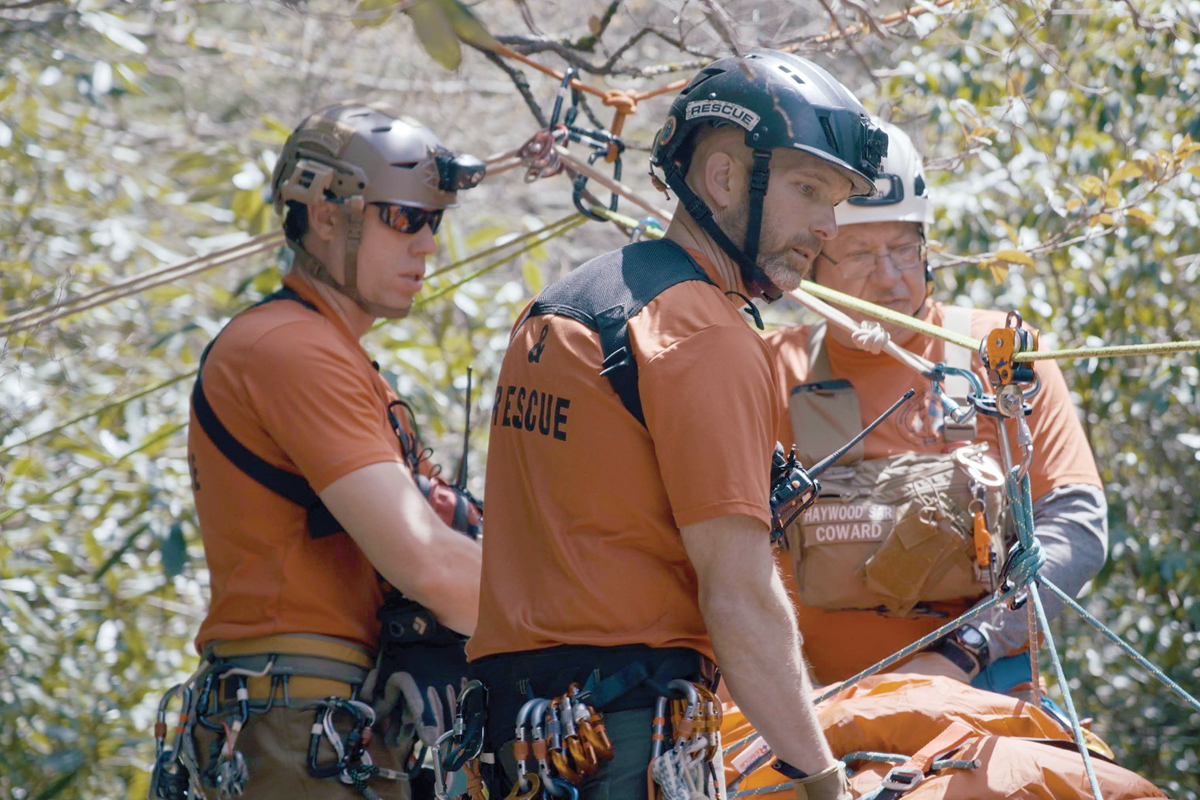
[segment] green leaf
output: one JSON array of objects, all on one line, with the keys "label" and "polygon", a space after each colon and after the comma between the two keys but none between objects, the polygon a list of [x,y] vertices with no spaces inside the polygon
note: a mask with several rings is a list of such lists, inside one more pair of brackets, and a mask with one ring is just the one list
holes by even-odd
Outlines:
[{"label": "green leaf", "polygon": [[439,0],[423,0],[405,9],[405,13],[413,23],[414,31],[423,48],[432,59],[449,70],[456,70],[461,62],[461,49],[457,35]]},{"label": "green leaf", "polygon": [[1003,249],[994,253],[994,257],[1000,261],[1027,266],[1033,266],[1033,259],[1026,253],[1022,251],[1013,249]]},{"label": "green leaf", "polygon": [[168,579],[173,578],[182,573],[187,561],[186,542],[183,535],[182,526],[177,522],[171,526],[167,537],[163,541],[160,549],[163,569]]}]

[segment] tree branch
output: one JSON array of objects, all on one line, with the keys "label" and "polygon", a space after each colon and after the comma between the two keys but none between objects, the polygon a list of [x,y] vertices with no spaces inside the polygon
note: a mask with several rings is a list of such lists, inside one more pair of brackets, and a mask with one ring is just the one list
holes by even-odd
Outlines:
[{"label": "tree branch", "polygon": [[508,65],[502,56],[488,50],[480,49],[483,54],[509,76],[522,96],[538,123],[540,128],[547,128],[548,120],[544,112],[534,97],[528,82],[523,73],[519,70]]}]

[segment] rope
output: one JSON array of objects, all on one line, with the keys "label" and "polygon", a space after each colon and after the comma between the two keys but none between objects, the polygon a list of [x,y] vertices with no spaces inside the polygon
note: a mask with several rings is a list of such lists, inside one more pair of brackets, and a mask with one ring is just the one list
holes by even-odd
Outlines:
[{"label": "rope", "polygon": [[850,308],[872,317],[885,320],[909,329],[968,349],[974,352],[980,349],[981,342],[968,336],[956,333],[916,318],[829,288],[808,280],[802,280],[802,289],[833,304]]},{"label": "rope", "polygon": [[0,321],[0,337],[7,337],[19,332],[38,327],[57,320],[185,277],[189,277],[277,247],[282,241],[282,233],[259,236],[232,247],[143,274],[67,300],[43,310],[31,309],[7,320]]},{"label": "rope", "polygon": [[838,684],[832,685],[812,701],[816,704],[828,699],[844,689],[848,688],[864,679],[880,672],[909,656],[923,650],[936,641],[967,622],[972,621],[994,606],[1013,597],[1020,589],[1020,585],[1014,585],[1000,594],[994,595],[960,616],[868,668]]},{"label": "rope", "polygon": [[[861,326],[844,313],[802,289],[798,289],[788,294],[793,299],[824,317],[830,322],[855,335],[862,330]],[[922,375],[927,374],[934,366],[932,362],[893,343],[890,339],[882,345],[882,350]]]},{"label": "rope", "polygon": [[1014,361],[1025,362],[1054,359],[1059,360],[1085,358],[1167,354],[1182,352],[1200,352],[1200,340],[1182,340],[1163,343],[1148,343],[1129,345],[1122,345],[1026,352],[1014,354]]},{"label": "rope", "polygon": [[1174,693],[1195,711],[1200,712],[1200,701],[1184,689],[1121,637],[1108,628],[1075,600],[1048,579],[1039,574],[1036,578],[1037,582],[1049,589],[1056,597],[1080,616],[1092,627],[1118,646],[1140,666]]},{"label": "rope", "polygon": [[[418,308],[456,290],[467,283],[503,265],[536,248],[545,242],[577,227],[587,221],[587,217],[576,213],[569,221],[547,235],[504,257],[468,275],[455,283],[437,290],[413,303],[413,309]],[[537,232],[543,232],[544,228]]]},{"label": "rope", "polygon": [[547,224],[536,230],[527,232],[502,243],[466,257],[456,262],[438,269],[426,275],[425,280],[436,277],[462,266],[495,253],[527,239],[540,235],[574,220],[583,218],[581,214],[573,213],[567,216]]},{"label": "rope", "polygon": [[83,481],[106,469],[113,467],[123,462],[132,456],[144,451],[187,427],[185,423],[173,426],[167,430],[145,441],[137,447],[127,452],[122,456],[85,472],[78,476],[52,489],[36,496],[19,508],[12,508],[0,514],[0,524],[4,522],[31,506],[40,505],[54,495]]},{"label": "rope", "polygon": [[178,375],[148,388],[114,401],[82,414],[47,430],[37,433],[11,445],[0,447],[0,455],[14,449],[60,432],[69,426],[88,418],[102,414],[109,410],[120,407],[132,401],[196,375],[197,369]]}]

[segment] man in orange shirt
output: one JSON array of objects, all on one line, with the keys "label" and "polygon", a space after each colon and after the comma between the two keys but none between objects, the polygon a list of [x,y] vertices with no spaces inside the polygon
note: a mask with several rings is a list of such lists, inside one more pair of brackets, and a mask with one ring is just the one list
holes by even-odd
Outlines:
[{"label": "man in orange shirt", "polygon": [[844,773],[823,739],[810,703],[792,615],[770,553],[769,469],[781,407],[772,390],[777,380],[765,346],[738,311],[748,296],[774,298],[806,276],[823,243],[835,234],[832,206],[849,196],[867,193],[886,144],[853,96],[824,70],[796,56],[763,50],[708,65],[676,98],[651,156],[680,200],[664,241],[635,243],[587,263],[537,297],[514,327],[496,389],[487,470],[489,517],[478,627],[467,648],[472,672],[490,689],[488,743],[505,767],[489,776],[493,798],[506,796],[515,771],[508,748],[517,712],[529,696],[558,697],[577,681],[589,703],[602,711],[616,756],[580,787],[584,798],[646,798],[655,702],[672,678],[713,684],[717,661],[742,709],[774,749],[801,798],[848,798]]},{"label": "man in orange shirt", "polygon": [[[995,422],[982,416],[965,426],[946,415],[928,380],[879,349],[883,342],[865,328],[855,334],[825,322],[773,331],[764,338],[774,353],[780,394],[791,407],[778,435],[784,443],[796,442],[803,463],[813,463],[877,416],[910,387],[919,393],[822,478],[823,497],[788,530],[787,577],[795,596],[806,655],[818,682],[844,680],[944,624],[994,587],[997,564],[1005,548],[998,517],[1002,475]],[[920,157],[902,130],[881,122],[890,139],[876,197],[864,202],[856,198],[837,206],[838,237],[827,245],[813,267],[815,282],[979,339],[1006,322],[1003,312],[952,307],[929,298],[923,227],[934,220]],[[1103,565],[1107,540],[1106,503],[1095,463],[1060,369],[1053,361],[1039,361],[1035,370],[1041,386],[1028,417],[1035,453],[1030,474],[1036,534],[1048,560],[1041,571],[1067,592],[1076,593]],[[1030,681],[1027,613],[996,607],[895,669],[951,676],[1003,692]],[[978,355],[886,322],[882,327],[896,344],[933,362],[960,363],[988,383]],[[974,546],[976,516],[996,536],[981,540],[981,560]],[[1045,595],[1048,612],[1057,613],[1062,604]],[[851,320],[862,324],[865,315],[848,309]],[[874,353],[860,349],[874,339]]]},{"label": "man in orange shirt", "polygon": [[[185,703],[197,736],[185,736],[159,761],[152,795],[174,797],[181,786],[249,797],[409,797],[408,775],[399,770],[414,734],[447,719],[454,697],[465,674],[461,634],[470,634],[476,623],[481,550],[478,542],[452,528],[434,511],[436,502],[463,513],[467,502],[436,481],[401,402],[358,341],[378,318],[404,318],[417,294],[443,211],[483,176],[481,161],[449,152],[429,129],[375,106],[349,104],[327,107],[307,118],[287,140],[275,171],[272,191],[294,259],[281,291],[234,318],[205,352],[193,396],[189,451],[198,516],[211,578],[212,602],[195,642],[206,661]],[[401,748],[382,748],[383,736],[372,741],[371,687],[363,688],[373,666],[376,704],[395,706],[403,693],[406,725],[389,731]],[[382,653],[380,613],[389,601]]]}]

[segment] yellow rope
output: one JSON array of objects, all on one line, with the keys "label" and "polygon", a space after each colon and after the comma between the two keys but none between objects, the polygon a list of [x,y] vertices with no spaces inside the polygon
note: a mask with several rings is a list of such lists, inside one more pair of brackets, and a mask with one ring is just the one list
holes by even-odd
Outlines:
[{"label": "yellow rope", "polygon": [[1019,353],[1014,356],[1014,360],[1019,362],[1058,359],[1068,359],[1165,354],[1181,352],[1200,352],[1200,340],[1183,340],[1163,343],[1147,343],[1131,345],[1123,345],[1027,352]]},{"label": "yellow rope", "polygon": [[[811,294],[832,303],[857,310],[869,316],[885,320],[932,337],[975,351],[980,349],[981,341],[838,291],[804,280],[801,287]],[[1163,343],[1151,343],[1016,353],[1014,360],[1020,362],[1085,358],[1165,354],[1184,352],[1200,352],[1200,340],[1186,340]],[[640,222],[630,217],[598,207],[593,209],[595,213],[627,228],[636,228]],[[649,228],[644,231],[648,237],[659,238],[664,234],[660,230]]]},{"label": "yellow rope", "polygon": [[803,279],[802,286],[804,290],[829,302],[851,308],[873,317],[885,320],[917,332],[975,351],[979,350],[981,342],[972,338],[923,321],[912,316],[895,311]]},{"label": "yellow rope", "polygon": [[504,264],[511,262],[520,256],[536,248],[550,239],[563,234],[587,221],[586,217],[581,214],[577,214],[574,219],[552,231],[544,237],[537,239],[524,247],[508,255],[469,274],[455,283],[437,290],[426,296],[420,298],[412,304],[415,309],[454,291],[469,282]]}]

